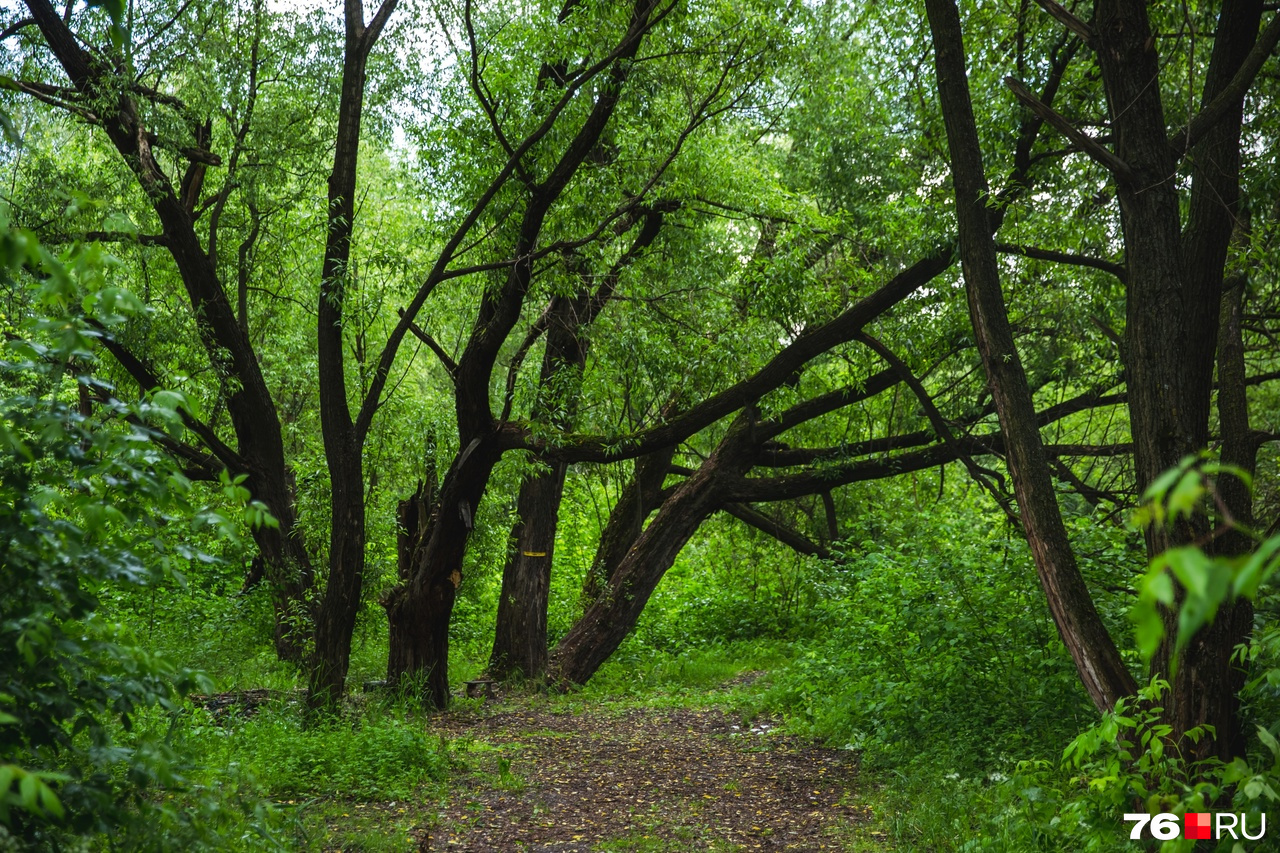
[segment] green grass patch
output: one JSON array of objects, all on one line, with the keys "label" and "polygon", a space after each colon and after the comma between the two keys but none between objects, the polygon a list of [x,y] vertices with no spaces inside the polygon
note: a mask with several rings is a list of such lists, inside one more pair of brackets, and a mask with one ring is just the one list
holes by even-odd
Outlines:
[{"label": "green grass patch", "polygon": [[178,733],[186,752],[194,758],[207,782],[236,782],[250,787],[277,801],[313,797],[350,797],[388,801],[418,795],[423,787],[444,782],[450,763],[450,747],[442,737],[428,734],[423,720],[408,713],[372,706],[357,715],[305,724],[296,705],[267,705],[252,716],[219,722],[206,712],[198,711]]}]

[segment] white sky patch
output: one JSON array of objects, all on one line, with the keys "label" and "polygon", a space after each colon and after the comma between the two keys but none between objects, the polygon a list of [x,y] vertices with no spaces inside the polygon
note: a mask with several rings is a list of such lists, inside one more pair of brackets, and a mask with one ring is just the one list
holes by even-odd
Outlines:
[{"label": "white sky patch", "polygon": [[267,0],[267,7],[271,12],[276,13],[291,11],[306,13],[317,9],[328,8],[336,14],[341,14],[343,7],[341,0]]}]

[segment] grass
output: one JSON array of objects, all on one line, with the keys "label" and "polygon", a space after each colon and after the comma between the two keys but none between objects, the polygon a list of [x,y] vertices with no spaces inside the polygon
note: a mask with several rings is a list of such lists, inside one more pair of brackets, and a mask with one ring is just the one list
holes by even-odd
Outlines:
[{"label": "grass", "polygon": [[[199,707],[176,718],[157,715],[141,724],[164,736],[191,765],[185,785],[174,790],[175,806],[195,808],[201,796],[242,803],[243,836],[257,833],[242,849],[381,851],[416,851],[428,836],[447,831],[440,824],[440,807],[451,788],[521,793],[528,783],[515,769],[526,749],[522,742],[500,744],[473,737],[448,738],[428,732],[429,715],[398,698],[354,694],[342,718],[308,726],[298,702],[299,679],[293,670],[276,662],[268,649],[238,658],[239,672],[232,672],[223,660],[213,674],[222,690],[265,686],[281,691],[281,698],[249,714],[217,717]],[[622,715],[635,708],[719,708],[742,713],[747,724],[764,682],[732,684],[741,673],[772,669],[787,660],[791,649],[776,643],[735,642],[664,654],[632,647],[607,665],[586,689],[565,695],[532,692],[514,695],[520,706],[571,714],[589,709]],[[684,850],[697,841],[719,851],[714,833],[693,802],[673,813],[637,814],[635,833],[605,840],[595,850]],[[371,643],[357,650],[352,681],[361,658],[367,667],[385,655]],[[482,701],[458,699],[452,712],[465,715],[480,711]],[[475,674],[478,664],[453,669],[455,683]],[[557,736],[553,731],[530,731],[529,737]],[[249,804],[262,804],[254,814]]]}]

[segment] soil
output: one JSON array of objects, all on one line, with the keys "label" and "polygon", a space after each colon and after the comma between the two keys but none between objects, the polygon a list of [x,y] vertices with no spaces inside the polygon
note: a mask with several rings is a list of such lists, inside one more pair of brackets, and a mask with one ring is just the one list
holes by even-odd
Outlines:
[{"label": "soil", "polygon": [[721,709],[592,708],[576,712],[531,706],[456,713],[439,718],[437,727],[454,741],[464,767],[432,828],[417,830],[420,851],[682,851],[686,850],[815,851],[848,849],[856,838],[863,851],[880,835],[869,831],[870,810],[857,804],[853,752],[822,748],[798,738],[780,735],[774,722],[757,720],[749,724]]}]

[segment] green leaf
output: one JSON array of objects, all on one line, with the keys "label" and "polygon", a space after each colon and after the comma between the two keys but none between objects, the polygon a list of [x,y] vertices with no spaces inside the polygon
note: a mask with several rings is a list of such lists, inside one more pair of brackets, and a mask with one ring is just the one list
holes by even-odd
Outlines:
[{"label": "green leaf", "polygon": [[40,807],[46,812],[58,818],[63,818],[65,815],[65,810],[54,790],[46,784],[40,784],[40,792],[39,797]]},{"label": "green leaf", "polygon": [[1280,742],[1265,728],[1261,726],[1256,727],[1259,738],[1262,742],[1272,754],[1274,756],[1280,757]]},{"label": "green leaf", "polygon": [[40,780],[32,773],[23,773],[19,785],[21,804],[29,811],[36,813],[40,812],[38,797],[40,786]]},{"label": "green leaf", "polygon": [[1181,517],[1189,517],[1195,510],[1206,491],[1206,486],[1202,477],[1198,471],[1188,471],[1177,482],[1167,499],[1167,503],[1169,515],[1174,519]]},{"label": "green leaf", "polygon": [[1280,536],[1273,536],[1262,544],[1246,561],[1237,573],[1233,583],[1233,591],[1236,596],[1254,598],[1262,584],[1272,576],[1280,565]]}]

